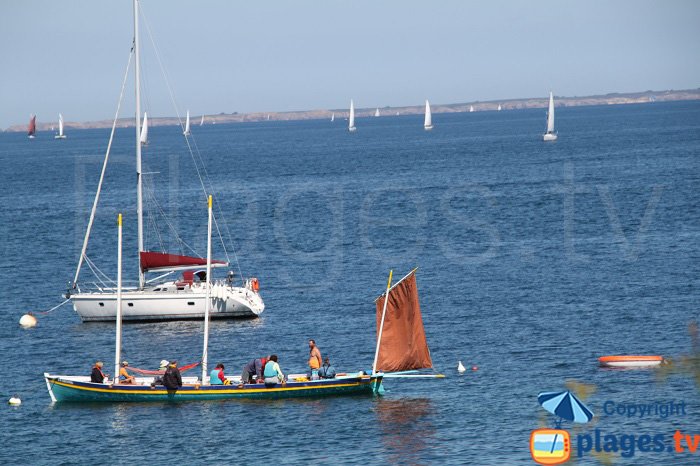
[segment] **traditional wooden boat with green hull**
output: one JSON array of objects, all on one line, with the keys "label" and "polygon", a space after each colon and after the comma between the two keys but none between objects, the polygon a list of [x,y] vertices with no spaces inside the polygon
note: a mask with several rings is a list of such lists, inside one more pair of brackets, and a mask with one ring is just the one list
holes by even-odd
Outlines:
[{"label": "traditional wooden boat with green hull", "polygon": [[230,399],[270,399],[356,395],[369,395],[381,392],[383,374],[367,375],[362,372],[338,376],[332,379],[306,380],[301,377],[290,376],[290,380],[297,378],[302,380],[267,386],[263,383],[247,384],[239,389],[234,377],[231,385],[200,385],[198,378],[183,377],[183,386],[177,390],[169,391],[162,386],[151,387],[152,378],[137,378],[136,384],[128,385],[90,382],[90,377],[72,376],[55,376],[44,374],[52,402],[110,402],[114,403],[131,402],[206,401]]}]

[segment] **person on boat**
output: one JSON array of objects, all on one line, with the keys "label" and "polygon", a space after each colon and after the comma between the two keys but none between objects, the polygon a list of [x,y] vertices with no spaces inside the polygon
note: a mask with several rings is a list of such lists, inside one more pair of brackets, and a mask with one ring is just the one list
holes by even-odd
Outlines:
[{"label": "person on boat", "polygon": [[224,367],[223,363],[218,363],[215,368],[215,369],[211,371],[210,376],[210,385],[229,385],[230,381],[225,377],[224,372]]},{"label": "person on boat", "polygon": [[280,368],[278,362],[278,358],[276,354],[272,354],[269,359],[265,365],[264,374],[264,381],[266,386],[273,386],[279,383],[285,386],[285,377]]},{"label": "person on boat", "polygon": [[128,365],[129,365],[127,361],[123,361],[121,365],[122,366],[119,371],[119,384],[135,384],[136,380],[134,376],[130,375],[127,370]]},{"label": "person on boat", "polygon": [[163,378],[162,374],[164,374],[167,369],[169,365],[169,361],[165,360],[161,360],[160,365],[158,371],[162,371],[161,375],[157,375],[155,376],[153,381],[151,384],[151,388],[153,388],[157,385],[163,385]]},{"label": "person on boat", "polygon": [[336,371],[330,363],[329,357],[326,357],[323,365],[318,371],[318,377],[328,379],[336,377]]},{"label": "person on boat", "polygon": [[170,391],[176,390],[182,387],[182,380],[180,372],[177,366],[177,361],[171,361],[163,377],[163,385]]},{"label": "person on boat", "polygon": [[91,373],[91,383],[103,383],[105,379],[109,376],[102,371],[103,363],[102,361],[96,361]]},{"label": "person on boat", "polygon": [[270,357],[268,356],[252,360],[244,366],[241,377],[241,382],[240,387],[245,384],[252,383],[252,377],[255,376],[258,383],[263,379],[264,373],[263,375],[264,369],[266,364]]},{"label": "person on boat", "polygon": [[309,358],[308,362],[311,372],[311,378],[318,377],[318,370],[321,366],[323,361],[320,350],[316,345],[315,340],[311,339],[309,342]]}]

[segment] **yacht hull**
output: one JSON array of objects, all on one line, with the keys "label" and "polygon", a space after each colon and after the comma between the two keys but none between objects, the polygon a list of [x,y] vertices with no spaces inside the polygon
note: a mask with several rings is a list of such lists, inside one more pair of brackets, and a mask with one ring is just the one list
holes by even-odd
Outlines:
[{"label": "yacht hull", "polygon": [[[204,318],[206,295],[205,291],[147,291],[126,291],[122,293],[122,312],[124,321],[198,320]],[[210,319],[237,318],[256,318],[264,309],[264,304],[259,294],[245,288],[218,287],[214,285],[211,296]],[[79,293],[71,296],[74,309],[83,322],[116,321],[116,292],[96,292],[94,293]]]}]

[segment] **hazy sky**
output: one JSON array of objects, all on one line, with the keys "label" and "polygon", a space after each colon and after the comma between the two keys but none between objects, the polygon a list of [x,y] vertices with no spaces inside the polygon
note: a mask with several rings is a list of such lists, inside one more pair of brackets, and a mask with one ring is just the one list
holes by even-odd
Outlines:
[{"label": "hazy sky", "polygon": [[[566,1],[450,1],[378,0],[330,1],[142,0],[142,7],[170,79],[180,111],[189,108],[194,115],[204,113],[296,110],[318,108],[346,108],[351,96],[359,107],[420,104],[427,97],[435,104],[546,95],[551,88],[557,95],[583,95],[614,92],[692,88],[700,87],[700,0]],[[0,128],[26,121],[32,112],[42,121],[56,120],[60,111],[68,121],[112,118],[133,34],[131,0],[3,0],[0,9]],[[175,115],[147,34],[142,32],[146,108],[155,115]],[[133,77],[130,81],[123,117],[133,114]]]}]

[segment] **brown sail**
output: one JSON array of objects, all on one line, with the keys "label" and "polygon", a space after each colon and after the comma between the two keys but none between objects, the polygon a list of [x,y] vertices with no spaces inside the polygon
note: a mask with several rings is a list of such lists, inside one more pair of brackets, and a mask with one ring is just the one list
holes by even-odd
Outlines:
[{"label": "brown sail", "polygon": [[[395,285],[390,290],[376,367],[377,371],[388,372],[395,372],[432,367],[432,362],[425,335],[420,309],[416,279],[415,270]],[[379,335],[384,304],[384,295],[376,300],[377,319],[377,331]]]},{"label": "brown sail", "polygon": [[30,120],[28,128],[28,136],[34,136],[36,131],[36,116],[32,115],[30,119]]}]

